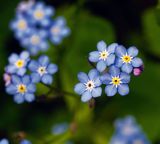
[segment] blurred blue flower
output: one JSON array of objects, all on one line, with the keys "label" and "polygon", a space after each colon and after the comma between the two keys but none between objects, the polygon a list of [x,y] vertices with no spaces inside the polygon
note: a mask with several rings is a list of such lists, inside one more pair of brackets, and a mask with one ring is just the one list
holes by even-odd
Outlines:
[{"label": "blurred blue flower", "polygon": [[52,129],[52,133],[55,135],[63,134],[64,133],[68,130],[69,126],[68,123],[62,123],[54,125]]},{"label": "blurred blue flower", "polygon": [[5,71],[10,74],[16,74],[22,76],[26,73],[27,70],[26,67],[30,59],[30,56],[28,52],[26,51],[24,51],[19,54],[21,55],[14,54],[16,53],[11,54],[11,55],[8,60],[9,61],[9,65],[5,68]]},{"label": "blurred blue flower", "polygon": [[97,62],[97,66],[96,66],[98,71],[103,72],[106,68],[106,67],[111,65],[114,64],[115,60],[115,50],[118,45],[119,44],[114,43],[110,45],[107,47],[106,43],[104,41],[100,41],[99,43],[98,41],[97,47],[98,51],[94,51],[89,53],[89,61],[92,62]]},{"label": "blurred blue flower", "polygon": [[28,14],[30,19],[29,19],[31,23],[36,24],[43,26],[48,26],[50,24],[51,20],[51,16],[55,15],[54,14],[54,8],[50,7],[51,6],[47,6],[42,2],[36,2],[30,9],[29,8],[27,12]]},{"label": "blurred blue flower", "polygon": [[110,143],[108,144],[130,144],[128,143],[127,143],[127,139],[126,138],[119,135],[114,135],[110,141]]},{"label": "blurred blue flower", "polygon": [[23,15],[19,14],[17,14],[15,19],[10,23],[10,28],[14,31],[16,39],[17,38],[18,39],[22,39],[26,34],[30,32],[30,25],[27,19]]},{"label": "blurred blue flower", "polygon": [[9,144],[9,141],[6,139],[2,139],[1,141],[0,139],[0,144]]},{"label": "blurred blue flower", "polygon": [[61,43],[64,37],[68,36],[70,34],[70,30],[66,25],[66,21],[64,17],[59,17],[54,21],[53,21],[51,25],[49,30],[50,36],[49,36],[52,42],[52,43],[56,45]]},{"label": "blurred blue flower", "polygon": [[48,48],[49,47],[47,39],[47,32],[44,30],[39,30],[33,29],[27,34],[29,35],[27,35],[20,40],[20,41],[23,47],[24,46],[29,51],[31,55],[35,55],[39,52],[42,51],[46,51]]},{"label": "blurred blue flower", "polygon": [[81,99],[83,102],[87,102],[88,101],[93,97],[95,98],[101,96],[102,92],[102,88],[99,86],[101,86],[101,82],[99,76],[99,72],[95,69],[93,69],[89,71],[88,75],[82,72],[81,71],[78,75],[78,78],[80,82],[81,83],[76,84],[74,88],[74,90],[77,94],[82,95]]},{"label": "blurred blue flower", "polygon": [[34,101],[35,97],[34,94],[36,90],[36,89],[35,85],[31,82],[31,80],[30,76],[26,75],[25,75],[21,77],[16,75],[12,75],[11,80],[11,84],[6,87],[6,92],[11,95],[14,95],[14,101],[19,104],[24,102],[25,101],[30,102]]},{"label": "blurred blue flower", "polygon": [[141,133],[142,134],[137,134],[132,136],[128,141],[129,144],[151,144],[149,140],[147,138],[145,134]]},{"label": "blurred blue flower", "polygon": [[138,49],[135,47],[130,47],[127,51],[126,48],[120,45],[116,48],[115,54],[116,52],[116,56],[118,57],[116,60],[116,66],[121,68],[122,71],[127,73],[131,73],[133,69],[133,68],[142,66],[143,64],[142,60],[140,58],[136,57],[138,54]]},{"label": "blurred blue flower", "polygon": [[24,139],[22,140],[21,140],[19,144],[33,144],[28,140]]},{"label": "blurred blue flower", "polygon": [[129,89],[128,84],[130,81],[130,75],[126,73],[122,72],[121,73],[119,68],[115,66],[111,66],[109,69],[109,73],[107,73],[101,76],[101,78],[100,78],[105,85],[106,83],[105,92],[107,95],[108,96],[114,96],[117,92],[121,95],[123,96],[128,94],[129,93]]},{"label": "blurred blue flower", "polygon": [[40,81],[45,84],[49,84],[48,85],[52,83],[53,82],[53,78],[52,75],[58,71],[58,69],[57,65],[53,64],[51,64],[48,57],[46,56],[40,56],[38,60],[38,61],[33,60],[29,63],[29,67],[28,65],[30,71],[32,72],[31,75],[32,81],[36,83],[40,82]]}]

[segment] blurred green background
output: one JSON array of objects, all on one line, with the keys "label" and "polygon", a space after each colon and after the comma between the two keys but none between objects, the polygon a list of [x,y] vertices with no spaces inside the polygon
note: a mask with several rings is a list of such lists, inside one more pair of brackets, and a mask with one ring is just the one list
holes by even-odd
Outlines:
[{"label": "blurred green background", "polygon": [[[24,132],[27,138],[31,140],[35,144],[65,144],[65,141],[70,140],[77,144],[108,144],[114,130],[113,123],[115,119],[129,115],[133,115],[141,126],[151,141],[156,144],[160,141],[160,55],[160,7],[157,0],[125,0],[121,1],[117,0],[46,0],[45,3],[56,7],[56,16],[62,15],[66,17],[68,25],[71,29],[72,33],[70,37],[66,38],[60,46],[56,47],[52,45],[46,54],[50,56],[52,62],[57,63],[60,69],[58,74],[55,75],[55,80],[54,85],[62,90],[74,93],[73,89],[74,85],[78,82],[76,74],[80,71],[88,72],[92,68],[87,61],[88,53],[96,49],[97,42],[101,40],[105,40],[107,44],[117,42],[127,47],[134,45],[139,49],[140,55],[143,59],[145,64],[145,69],[143,74],[139,77],[132,77],[130,85],[130,93],[127,97],[122,97],[118,95],[112,98],[108,98],[105,94],[101,97],[96,99],[94,108],[90,108],[87,103],[82,103],[79,96],[66,95],[64,94],[58,96],[52,93],[47,97],[41,95],[48,89],[39,85],[36,102],[29,104],[27,103],[18,105],[13,102],[13,98],[5,93],[3,78],[4,68],[7,63],[8,56],[14,52],[19,53],[22,49],[9,28],[9,24],[15,15],[15,9],[20,0],[1,0],[0,3],[0,64],[0,93],[0,138],[6,137],[14,141],[17,134]],[[52,126],[62,122],[67,122],[70,126],[69,130],[62,135],[56,136],[51,133]]]}]

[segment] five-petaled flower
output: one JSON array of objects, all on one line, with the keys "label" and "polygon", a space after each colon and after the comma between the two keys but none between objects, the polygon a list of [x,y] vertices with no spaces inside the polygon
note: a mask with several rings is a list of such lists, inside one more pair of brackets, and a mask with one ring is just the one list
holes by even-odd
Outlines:
[{"label": "five-petaled flower", "polygon": [[52,83],[53,79],[52,75],[58,71],[58,69],[57,65],[50,63],[49,58],[46,56],[40,56],[38,60],[38,61],[33,60],[29,63],[28,67],[32,73],[31,74],[32,81],[36,83],[40,82],[40,81],[45,84],[50,85]]},{"label": "five-petaled flower", "polygon": [[53,17],[54,13],[54,9],[52,7],[48,6],[47,6],[42,2],[39,2],[35,3],[30,9],[29,8],[27,12],[30,18],[31,23],[43,26],[48,26],[50,23],[50,19],[52,15]]},{"label": "five-petaled flower", "polygon": [[95,69],[93,69],[89,71],[88,75],[82,72],[81,71],[78,75],[78,80],[79,78],[80,83],[76,84],[74,88],[75,92],[80,95],[82,95],[81,99],[84,103],[85,102],[89,101],[93,96],[94,98],[97,97],[101,96],[102,92],[102,88],[99,86],[101,86],[101,82],[99,76],[99,72]]},{"label": "five-petaled flower", "polygon": [[16,53],[11,54],[11,55],[8,60],[9,60],[9,64],[5,69],[6,73],[11,74],[16,74],[22,76],[25,74],[27,69],[26,70],[27,63],[28,63],[30,59],[29,57],[30,57],[28,52],[26,51],[22,51],[24,52],[20,53],[20,55],[14,54]]},{"label": "five-petaled flower", "polygon": [[64,37],[68,36],[70,34],[70,30],[66,25],[66,21],[64,17],[59,17],[54,21],[53,21],[50,27],[49,32],[50,38],[53,44],[57,44],[56,45],[61,43]]},{"label": "five-petaled flower", "polygon": [[6,87],[6,90],[8,94],[14,95],[14,100],[16,103],[20,103],[19,104],[24,102],[25,101],[30,102],[34,101],[35,97],[34,94],[36,90],[35,84],[33,83],[32,82],[30,76],[26,75],[22,76],[12,75],[11,80],[11,84]]},{"label": "five-petaled flower", "polygon": [[118,67],[120,67],[123,72],[130,73],[132,72],[133,68],[142,66],[143,64],[142,60],[140,58],[136,57],[138,54],[138,49],[135,47],[130,47],[127,51],[126,48],[120,45],[116,48],[115,54],[116,52],[116,56],[118,57],[116,60],[116,64],[114,64]]},{"label": "five-petaled flower", "polygon": [[90,52],[89,57],[89,61],[92,62],[97,62],[97,66],[96,66],[98,71],[103,72],[106,68],[106,67],[111,65],[114,64],[115,60],[115,50],[118,45],[119,44],[114,43],[110,45],[107,47],[106,43],[104,41],[100,41],[99,43],[98,41],[97,47],[98,51],[96,51]]},{"label": "five-petaled flower", "polygon": [[100,78],[105,85],[106,83],[105,92],[107,95],[108,96],[114,96],[117,92],[121,95],[123,96],[128,94],[129,93],[129,89],[128,84],[130,81],[130,75],[126,73],[122,72],[121,73],[119,68],[115,66],[111,66],[109,70],[109,73],[107,73],[101,76],[101,78]]}]

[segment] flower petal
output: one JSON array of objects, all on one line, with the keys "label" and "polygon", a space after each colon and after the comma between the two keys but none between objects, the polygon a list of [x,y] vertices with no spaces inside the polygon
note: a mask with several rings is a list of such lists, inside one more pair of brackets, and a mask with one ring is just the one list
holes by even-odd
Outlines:
[{"label": "flower petal", "polygon": [[139,58],[137,58],[137,57],[133,59],[132,62],[133,67],[139,67],[143,65],[143,61]]},{"label": "flower petal", "polygon": [[31,80],[29,75],[26,75],[22,77],[22,83],[27,85],[28,84],[32,81]]},{"label": "flower petal", "polygon": [[17,70],[17,75],[22,76],[26,73],[26,68],[21,68]]},{"label": "flower petal", "polygon": [[34,60],[33,60],[29,63],[28,67],[30,71],[35,72],[36,72],[39,66],[38,62]]},{"label": "flower petal", "polygon": [[117,46],[117,47],[115,52],[118,57],[121,57],[127,53],[127,51],[125,47],[121,45]]},{"label": "flower petal", "polygon": [[101,79],[100,81],[100,77],[96,77],[98,78],[94,79],[95,86],[98,87],[102,84]]},{"label": "flower petal", "polygon": [[16,54],[15,53],[11,54],[11,56],[9,58],[9,63],[14,64],[19,58],[20,57]]},{"label": "flower petal", "polygon": [[136,47],[133,46],[131,47],[127,50],[129,55],[133,57],[136,57],[137,56],[139,51],[138,50]]},{"label": "flower petal", "polygon": [[11,84],[10,85],[6,87],[6,92],[11,95],[13,95],[17,93],[17,87],[15,85]]},{"label": "flower petal", "polygon": [[112,78],[110,74],[106,73],[107,74],[102,75],[100,78],[101,81],[105,84],[109,84],[112,80]]},{"label": "flower petal", "polygon": [[123,65],[123,62],[121,58],[116,58],[115,62],[115,66],[120,67]]},{"label": "flower petal", "polygon": [[113,43],[109,45],[107,49],[108,52],[111,53],[115,53],[116,47],[119,45],[117,43]]},{"label": "flower petal", "polygon": [[103,51],[106,50],[107,45],[106,44],[104,41],[101,41],[97,43],[97,48],[99,51]]},{"label": "flower petal", "polygon": [[100,87],[96,87],[98,88],[94,88],[92,91],[92,95],[93,97],[97,97],[101,96],[102,92],[102,88]]},{"label": "flower petal", "polygon": [[52,84],[53,80],[52,76],[48,74],[44,74],[46,75],[43,75],[41,80],[42,80],[43,83],[48,85]]},{"label": "flower petal", "polygon": [[78,74],[78,78],[81,83],[87,83],[88,79],[89,79],[86,73],[82,72],[79,72]]},{"label": "flower petal", "polygon": [[22,94],[18,94],[14,96],[14,101],[18,104],[20,104],[24,102],[24,96]]},{"label": "flower petal", "polygon": [[31,102],[35,100],[35,98],[34,94],[26,93],[24,96],[24,97],[27,102]]},{"label": "flower petal", "polygon": [[133,68],[131,64],[127,64],[125,62],[122,66],[122,71],[128,73],[128,74],[132,72]]},{"label": "flower petal", "polygon": [[37,73],[31,73],[31,80],[33,83],[37,83],[40,82],[41,78],[39,74]]},{"label": "flower petal", "polygon": [[114,54],[110,54],[106,60],[107,67],[108,66],[109,66],[113,64],[114,64],[115,60],[115,55]]},{"label": "flower petal", "polygon": [[99,72],[95,69],[93,69],[89,71],[88,76],[90,80],[92,80],[96,79],[99,75]]},{"label": "flower petal", "polygon": [[103,72],[106,68],[106,63],[102,60],[98,62],[96,67],[99,72]]},{"label": "flower petal", "polygon": [[29,52],[25,51],[24,51],[20,54],[20,58],[24,60],[28,59],[30,55],[29,56]]},{"label": "flower petal", "polygon": [[53,64],[49,64],[48,68],[47,66],[47,71],[49,74],[53,74],[57,72],[58,70],[58,69],[57,65]]},{"label": "flower petal", "polygon": [[122,84],[118,86],[118,93],[123,96],[127,95],[129,92],[129,88],[127,84]]},{"label": "flower petal", "polygon": [[39,62],[41,66],[47,66],[49,63],[49,58],[48,57],[43,55],[44,56],[40,56],[39,60],[38,58],[38,62]]},{"label": "flower petal", "polygon": [[120,78],[122,82],[123,83],[129,83],[130,81],[130,75],[126,73],[121,72],[123,73],[120,74]]},{"label": "flower petal", "polygon": [[35,85],[31,83],[31,85],[30,83],[27,87],[27,92],[32,93],[34,93],[36,90],[36,86]]},{"label": "flower petal", "polygon": [[75,85],[74,90],[77,94],[82,95],[82,92],[83,94],[86,88],[84,84],[83,83],[79,83]]},{"label": "flower petal", "polygon": [[21,78],[20,77],[16,75],[12,75],[11,79],[13,83],[13,84],[17,84],[21,83]]},{"label": "flower petal", "polygon": [[117,88],[113,85],[107,85],[105,88],[105,92],[107,95],[107,96],[111,97],[109,96],[114,96],[117,92]]},{"label": "flower petal", "polygon": [[98,62],[99,60],[99,52],[97,51],[92,51],[94,52],[90,52],[89,55],[89,61],[94,62]]},{"label": "flower petal", "polygon": [[115,66],[111,66],[109,70],[109,72],[111,75],[112,76],[119,76],[120,72],[120,69],[119,68]]},{"label": "flower petal", "polygon": [[84,92],[81,98],[81,100],[82,102],[86,102],[90,100],[92,97],[92,96],[90,91],[85,91],[87,92]]}]

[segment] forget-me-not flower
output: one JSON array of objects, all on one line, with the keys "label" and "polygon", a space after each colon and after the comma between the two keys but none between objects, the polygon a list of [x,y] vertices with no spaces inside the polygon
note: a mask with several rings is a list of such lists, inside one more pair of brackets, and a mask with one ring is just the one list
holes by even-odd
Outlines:
[{"label": "forget-me-not flower", "polygon": [[52,23],[49,30],[49,35],[51,36],[49,36],[52,43],[56,45],[61,43],[64,37],[68,36],[70,34],[70,30],[66,25],[66,21],[64,17],[59,17],[57,18],[56,19],[56,20],[52,22]]},{"label": "forget-me-not flower", "polygon": [[58,71],[58,69],[57,65],[50,63],[50,61],[48,57],[46,56],[40,56],[38,60],[38,61],[33,60],[29,63],[29,67],[28,65],[30,71],[32,72],[31,75],[32,81],[36,83],[40,82],[40,81],[45,84],[49,84],[48,85],[52,83],[53,79],[52,75]]},{"label": "forget-me-not flower", "polygon": [[23,37],[23,39],[21,39],[21,44],[29,51],[31,55],[35,55],[39,52],[42,51],[46,51],[48,48],[49,47],[47,39],[47,32],[43,30],[32,29],[28,34],[27,36]]},{"label": "forget-me-not flower", "polygon": [[11,84],[6,87],[6,90],[8,94],[13,95],[14,95],[14,100],[16,103],[20,103],[19,104],[24,102],[25,101],[30,102],[34,101],[35,97],[34,94],[36,90],[36,88],[34,84],[32,82],[30,76],[26,75],[22,76],[12,75],[11,80]]},{"label": "forget-me-not flower", "polygon": [[42,2],[37,2],[29,9],[27,10],[29,11],[27,11],[30,18],[31,19],[29,19],[31,23],[36,24],[43,26],[48,26],[50,24],[51,18],[50,20],[51,16],[55,15],[54,14],[54,9],[52,7],[48,6],[47,6]]},{"label": "forget-me-not flower", "polygon": [[116,56],[118,57],[116,60],[116,64],[114,64],[118,67],[120,67],[123,72],[130,73],[132,72],[133,68],[142,66],[143,64],[142,60],[140,58],[136,57],[138,54],[138,49],[135,47],[130,47],[128,50],[124,47],[120,45],[116,48],[115,54],[116,52]]},{"label": "forget-me-not flower", "polygon": [[74,88],[74,90],[77,94],[82,95],[81,99],[84,103],[85,102],[89,101],[92,97],[95,98],[101,96],[102,92],[101,83],[99,76],[99,72],[95,69],[93,69],[89,71],[88,75],[85,73],[81,72],[78,74],[78,78],[80,82],[81,83],[76,84]]},{"label": "forget-me-not flower", "polygon": [[102,82],[105,84],[106,84],[105,91],[105,92],[107,95],[108,96],[114,96],[117,92],[121,95],[123,96],[128,94],[129,93],[129,89],[128,84],[130,81],[130,75],[126,73],[122,72],[121,73],[119,68],[115,66],[111,66],[109,70],[109,73],[107,73],[102,76],[101,77]]},{"label": "forget-me-not flower", "polygon": [[10,74],[16,74],[22,76],[26,73],[27,70],[26,67],[30,59],[30,56],[28,52],[26,51],[24,51],[20,53],[20,55],[14,53],[12,54],[11,55],[8,60],[9,61],[9,65],[7,67],[6,65],[5,71]]},{"label": "forget-me-not flower", "polygon": [[107,47],[106,43],[104,41],[100,41],[99,43],[98,41],[97,47],[98,51],[94,51],[89,53],[89,61],[91,62],[95,62],[97,63],[97,67],[96,65],[98,71],[103,72],[106,68],[106,67],[111,65],[114,64],[115,60],[115,50],[118,45],[119,44],[114,43],[110,45]]}]

